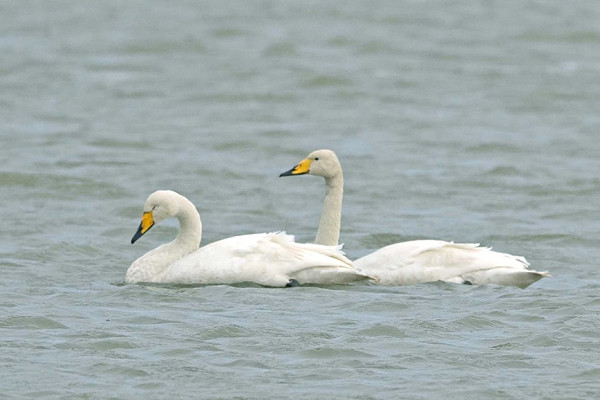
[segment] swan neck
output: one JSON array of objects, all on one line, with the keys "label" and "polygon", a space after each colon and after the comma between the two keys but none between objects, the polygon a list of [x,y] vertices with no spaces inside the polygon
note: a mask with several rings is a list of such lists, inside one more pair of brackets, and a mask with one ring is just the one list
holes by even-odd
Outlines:
[{"label": "swan neck", "polygon": [[202,226],[199,214],[194,205],[182,196],[179,200],[179,210],[174,216],[179,220],[179,232],[176,238],[172,241],[164,245],[158,247],[145,254],[133,262],[126,274],[126,282],[130,283],[141,282],[151,282],[170,265],[185,256],[198,249],[200,243]]},{"label": "swan neck", "polygon": [[201,241],[202,227],[200,216],[194,205],[185,199],[181,203],[179,212],[175,215],[179,222],[180,227],[178,235],[173,242],[184,248],[188,249],[189,247],[190,252],[196,250],[199,246]]},{"label": "swan neck", "polygon": [[343,176],[341,172],[332,177],[326,178],[326,192],[317,235],[315,242],[318,244],[333,246],[338,244],[341,225],[342,202],[343,194]]}]

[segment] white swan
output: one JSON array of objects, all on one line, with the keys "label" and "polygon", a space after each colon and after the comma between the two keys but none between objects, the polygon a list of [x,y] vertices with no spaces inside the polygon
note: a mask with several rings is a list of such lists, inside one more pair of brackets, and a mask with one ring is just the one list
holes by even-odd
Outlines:
[{"label": "white swan", "polygon": [[369,278],[356,272],[351,263],[341,252],[341,246],[327,246],[295,243],[293,237],[284,233],[262,233],[237,236],[221,240],[199,248],[202,227],[199,214],[194,205],[182,195],[172,191],[160,190],[151,194],[146,201],[140,226],[130,242],[134,243],[155,224],[170,217],[177,217],[180,227],[178,236],[171,242],[158,247],[134,261],[126,273],[126,283],[135,283],[224,284],[251,282],[266,286],[282,287],[305,283],[320,284],[338,284]]},{"label": "white swan", "polygon": [[[375,279],[378,284],[387,285],[407,285],[422,282],[443,281],[455,283],[480,284],[497,284],[524,288],[544,277],[549,276],[548,272],[540,272],[527,269],[529,263],[522,257],[493,251],[489,248],[479,247],[479,244],[460,244],[437,240],[415,240],[389,245],[354,261],[354,266],[358,271]],[[324,149],[313,152],[291,169],[279,175],[288,176],[307,174],[316,175],[325,178],[326,186],[326,194],[315,243],[326,245],[337,245],[339,238],[343,191],[343,174],[339,160],[333,151]]]}]

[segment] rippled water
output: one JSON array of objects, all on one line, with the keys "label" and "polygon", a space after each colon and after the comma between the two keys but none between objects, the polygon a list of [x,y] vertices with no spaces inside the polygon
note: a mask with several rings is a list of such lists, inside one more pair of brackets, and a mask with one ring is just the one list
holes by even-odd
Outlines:
[{"label": "rippled water", "polygon": [[[2,225],[0,232],[0,389],[3,398],[295,398],[450,399],[595,398],[600,391],[600,310],[598,262],[600,171],[600,8],[595,2],[443,1],[260,2],[48,1],[0,2],[0,193]],[[353,258],[390,243],[416,238],[434,238],[491,245],[498,250],[526,256],[534,268],[554,274],[524,290],[491,286],[475,287],[435,283],[404,287],[349,286],[272,289],[251,286],[166,287],[123,285],[126,268],[138,256],[174,236],[177,223],[164,223],[133,246],[128,243],[137,227],[144,199],[154,190],[170,188],[185,194],[197,205],[204,223],[203,243],[238,234],[284,229],[306,242],[315,236],[324,188],[318,177],[276,178],[313,149],[334,148],[342,161],[346,180],[342,240]]]}]

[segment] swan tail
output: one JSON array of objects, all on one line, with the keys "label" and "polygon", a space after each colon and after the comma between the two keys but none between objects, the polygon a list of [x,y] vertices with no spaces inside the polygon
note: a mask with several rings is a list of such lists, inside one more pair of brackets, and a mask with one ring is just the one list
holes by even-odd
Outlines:
[{"label": "swan tail", "polygon": [[493,284],[505,286],[515,286],[523,289],[545,277],[552,277],[547,271],[542,271],[520,270],[512,268],[504,268],[500,267],[494,269],[475,272],[461,276],[460,279],[463,279],[464,283],[470,283],[475,285],[486,284]]}]

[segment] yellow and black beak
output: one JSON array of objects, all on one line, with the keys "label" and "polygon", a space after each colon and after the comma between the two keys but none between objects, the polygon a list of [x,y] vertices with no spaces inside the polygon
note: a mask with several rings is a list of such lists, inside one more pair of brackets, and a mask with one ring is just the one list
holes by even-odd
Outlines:
[{"label": "yellow and black beak", "polygon": [[296,175],[300,175],[309,173],[312,160],[308,158],[306,158],[299,163],[291,169],[287,171],[280,174],[280,177]]},{"label": "yellow and black beak", "polygon": [[148,211],[150,212],[144,212],[142,218],[141,222],[136,232],[132,238],[131,241],[132,245],[136,241],[148,231],[154,224],[153,215],[152,211]]}]

